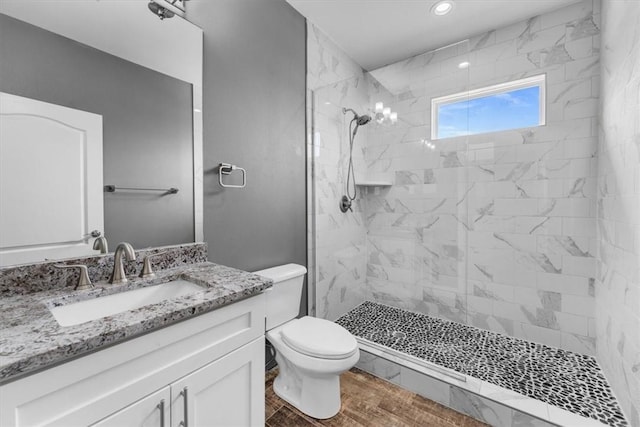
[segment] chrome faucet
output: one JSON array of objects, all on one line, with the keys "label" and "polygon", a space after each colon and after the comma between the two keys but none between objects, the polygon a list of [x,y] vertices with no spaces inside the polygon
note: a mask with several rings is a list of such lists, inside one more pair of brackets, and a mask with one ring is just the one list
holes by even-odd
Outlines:
[{"label": "chrome faucet", "polygon": [[116,248],[114,255],[114,268],[111,276],[109,280],[109,284],[119,284],[127,282],[127,278],[124,269],[124,263],[122,257],[124,252],[125,257],[127,261],[135,261],[135,252],[133,248],[130,243],[124,242],[120,242]]},{"label": "chrome faucet", "polygon": [[100,236],[95,239],[93,246],[93,250],[100,250],[100,254],[104,254],[108,253],[108,244],[107,240],[104,236]]}]

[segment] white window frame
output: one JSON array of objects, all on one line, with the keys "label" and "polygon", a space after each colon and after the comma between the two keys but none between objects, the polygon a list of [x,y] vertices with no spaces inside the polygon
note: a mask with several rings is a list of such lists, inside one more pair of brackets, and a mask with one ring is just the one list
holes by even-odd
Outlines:
[{"label": "white window frame", "polygon": [[447,138],[438,138],[438,111],[441,106],[463,101],[467,101],[492,95],[533,87],[539,87],[539,122],[537,126],[542,126],[546,124],[546,74],[542,74],[526,78],[467,91],[435,98],[432,98],[431,105],[431,140],[445,139]]}]

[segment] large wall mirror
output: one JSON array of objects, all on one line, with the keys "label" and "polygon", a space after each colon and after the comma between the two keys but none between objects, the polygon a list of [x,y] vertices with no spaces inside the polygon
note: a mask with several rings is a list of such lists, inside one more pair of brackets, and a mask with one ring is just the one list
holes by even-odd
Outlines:
[{"label": "large wall mirror", "polygon": [[[46,126],[40,133],[32,133],[32,149],[18,143],[19,155],[7,148],[8,134],[2,131],[4,160],[11,159],[12,168],[6,167],[0,183],[5,208],[3,220],[4,238],[0,234],[0,266],[101,253],[92,247],[97,233],[106,238],[111,251],[122,240],[140,248],[202,241],[202,30],[179,16],[161,20],[149,10],[147,1],[91,0],[3,0],[0,4],[0,92],[4,93],[2,117],[12,119],[19,135],[21,122],[9,114],[5,99],[33,102],[36,108],[63,108],[102,118],[102,165],[80,164],[76,173],[73,159],[85,157],[86,147],[80,143],[76,151],[51,148],[41,135],[53,135]],[[68,217],[65,210],[77,202],[71,198],[75,190],[84,201],[97,198],[103,205],[103,227],[90,225],[85,217],[87,208],[75,208],[79,217],[68,227],[72,236],[54,239],[46,234],[54,228],[62,235],[63,227],[54,225]],[[72,185],[73,176],[93,172],[101,174],[100,188]],[[71,129],[82,135],[88,133],[73,124]],[[58,217],[52,225],[43,222]],[[10,233],[13,228],[26,231]],[[29,188],[32,176],[36,184]]]}]

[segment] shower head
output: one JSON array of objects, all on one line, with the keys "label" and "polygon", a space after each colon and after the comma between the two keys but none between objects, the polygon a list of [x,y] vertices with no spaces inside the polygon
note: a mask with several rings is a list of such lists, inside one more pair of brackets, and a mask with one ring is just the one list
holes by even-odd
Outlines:
[{"label": "shower head", "polygon": [[352,112],[354,116],[352,120],[357,122],[355,123],[359,126],[364,125],[371,121],[371,116],[367,115],[361,115],[363,116],[358,115],[356,111],[350,108],[343,108],[342,111],[344,115],[348,112]]},{"label": "shower head", "polygon": [[352,122],[355,121],[356,125],[353,130],[353,138],[355,138],[355,136],[360,126],[365,125],[371,121],[371,117],[368,115],[358,116],[356,115],[352,120]]},{"label": "shower head", "polygon": [[367,115],[363,115],[361,116],[356,116],[356,121],[358,126],[366,125],[368,123],[372,120],[371,116]]}]

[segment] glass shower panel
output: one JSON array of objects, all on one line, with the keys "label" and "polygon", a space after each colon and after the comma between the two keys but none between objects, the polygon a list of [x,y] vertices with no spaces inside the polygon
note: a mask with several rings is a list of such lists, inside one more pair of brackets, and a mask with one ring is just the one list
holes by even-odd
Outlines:
[{"label": "glass shower panel", "polygon": [[467,134],[465,124],[468,120],[468,111],[457,112],[459,127],[451,126],[445,131],[451,137],[444,139],[430,139],[438,123],[432,99],[456,93],[463,93],[469,90],[469,41],[464,41],[428,53],[424,59],[423,86],[427,125],[425,141],[429,162],[424,172],[423,201],[424,212],[421,236],[422,262],[422,295],[425,307],[424,312],[437,317],[462,323],[468,323],[467,314],[468,295],[467,280],[468,236],[468,194],[473,184],[468,181]]},{"label": "glass shower panel", "polygon": [[369,195],[367,200],[368,264],[368,289],[372,292],[370,298],[376,301],[466,324],[467,289],[466,284],[467,229],[467,195],[469,186],[466,167],[467,157],[467,138],[464,131],[446,140],[431,139],[432,119],[431,99],[467,90],[469,85],[468,70],[465,65],[469,60],[467,41],[416,56],[371,72],[373,89],[384,95],[393,97],[389,108],[398,114],[398,124],[370,129],[374,134],[369,140],[371,152],[367,164],[374,173],[387,173],[394,185]]},{"label": "glass shower panel", "polygon": [[467,322],[466,314],[467,194],[469,185],[466,168],[467,139],[464,132],[445,141],[431,140],[432,115],[431,98],[468,90],[468,71],[463,64],[468,61],[468,42],[463,42],[440,49],[431,51],[368,73],[370,101],[373,106],[381,102],[399,117],[397,122],[382,120],[370,128],[365,155],[368,174],[377,179],[390,181],[390,187],[369,187],[366,200],[367,236],[367,298],[374,301],[463,323]]},{"label": "glass shower panel", "polygon": [[415,127],[424,124],[424,112],[410,109],[411,98],[405,98],[408,82],[401,62],[371,72],[367,75],[371,105],[374,111],[374,121],[369,130],[365,155],[368,179],[374,183],[389,183],[385,185],[367,187],[366,199],[367,259],[367,299],[392,306],[413,310],[420,310],[422,303],[420,259],[420,235],[422,204],[423,169],[426,161],[424,144],[419,141]]}]

